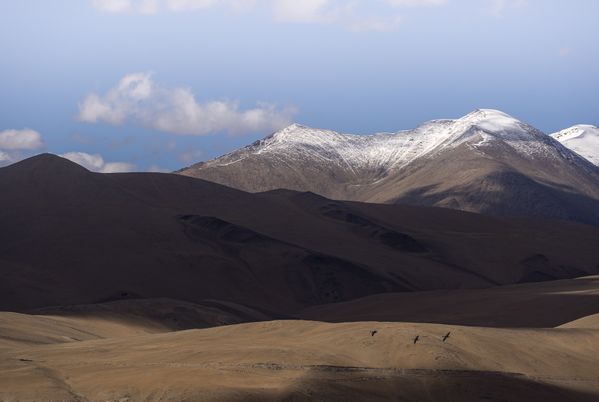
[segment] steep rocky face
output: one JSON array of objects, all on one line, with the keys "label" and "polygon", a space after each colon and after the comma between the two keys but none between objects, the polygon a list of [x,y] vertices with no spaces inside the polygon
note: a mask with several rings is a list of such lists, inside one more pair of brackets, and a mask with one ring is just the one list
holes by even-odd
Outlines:
[{"label": "steep rocky face", "polygon": [[565,146],[599,166],[599,128],[592,125],[576,125],[558,132],[550,135]]},{"label": "steep rocky face", "polygon": [[457,120],[437,120],[426,123],[413,130],[371,135],[352,135],[293,125],[251,145],[216,159],[194,165],[179,172],[184,175],[201,178],[250,192],[261,192],[280,188],[313,192],[330,198],[383,203],[404,203],[445,207],[504,216],[541,216],[599,224],[599,168],[552,137],[500,111],[485,109],[475,111]]}]

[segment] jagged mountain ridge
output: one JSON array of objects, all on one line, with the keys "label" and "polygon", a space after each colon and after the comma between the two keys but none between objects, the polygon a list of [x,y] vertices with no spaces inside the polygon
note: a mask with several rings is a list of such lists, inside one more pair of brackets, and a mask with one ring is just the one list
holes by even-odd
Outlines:
[{"label": "jagged mountain ridge", "polygon": [[260,192],[282,188],[301,191],[311,191],[329,198],[382,203],[403,203],[444,207],[503,216],[541,216],[599,224],[599,168],[551,137],[533,127],[497,110],[479,109],[457,120],[433,120],[412,130],[363,136],[343,134],[328,130],[313,129],[295,124],[248,146],[216,159],[194,165],[179,172],[184,175],[201,178],[250,192]]}]

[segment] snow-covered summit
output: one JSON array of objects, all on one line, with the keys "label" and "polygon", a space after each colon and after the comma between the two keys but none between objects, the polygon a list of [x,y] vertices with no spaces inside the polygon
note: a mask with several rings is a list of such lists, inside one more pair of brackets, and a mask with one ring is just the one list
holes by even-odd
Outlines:
[{"label": "snow-covered summit", "polygon": [[551,134],[552,137],[570,149],[589,160],[594,164],[599,166],[599,128],[592,125],[584,125],[576,125],[558,132]]},{"label": "snow-covered summit", "polygon": [[417,159],[427,156],[431,157],[438,153],[465,144],[479,152],[489,151],[489,147],[496,143],[500,143],[510,146],[515,152],[528,155],[540,152],[547,153],[543,148],[549,140],[545,134],[509,115],[501,111],[490,109],[478,109],[459,119],[432,120],[413,129],[392,133],[380,133],[369,135],[345,134],[330,130],[312,128],[298,124],[293,124],[249,146],[207,163],[219,166],[240,162],[253,155],[271,155],[276,158],[325,161],[352,169],[373,169],[380,171],[403,167]]},{"label": "snow-covered summit", "polygon": [[520,130],[522,123],[517,119],[501,111],[493,109],[478,109],[457,120],[467,124],[471,124],[490,131]]},{"label": "snow-covered summit", "polygon": [[478,109],[455,121],[455,128],[457,132],[461,129],[473,128],[500,136],[505,139],[511,139],[515,137],[522,139],[532,136],[537,136],[542,133],[532,127],[509,115],[501,111],[492,109]]},{"label": "snow-covered summit", "polygon": [[259,192],[281,189],[312,192],[328,198],[380,203],[401,203],[438,206],[476,212],[522,216],[528,214],[599,223],[599,213],[592,204],[599,199],[599,168],[555,139],[509,115],[498,110],[478,109],[458,119],[432,120],[411,130],[367,135],[352,135],[294,124],[250,145],[218,158],[183,169],[182,174],[211,181],[246,191]]},{"label": "snow-covered summit", "polygon": [[389,133],[379,133],[368,135],[345,134],[330,130],[313,128],[298,124],[288,126],[259,141],[231,153],[201,164],[201,168],[216,168],[241,164],[258,158],[271,166],[294,166],[299,170],[300,166],[321,165],[323,169],[342,171],[344,175],[375,181],[389,175],[391,171],[401,170],[417,161],[429,161],[462,147],[467,154],[473,152],[488,159],[514,158],[558,160],[564,158],[568,160],[577,160],[584,166],[584,160],[537,129],[501,111],[492,109],[478,109],[458,119],[431,120],[413,129]]},{"label": "snow-covered summit", "polygon": [[555,133],[551,134],[551,136],[560,141],[565,141],[577,138],[585,137],[590,136],[590,137],[599,135],[599,128],[593,125],[579,124],[560,131]]}]

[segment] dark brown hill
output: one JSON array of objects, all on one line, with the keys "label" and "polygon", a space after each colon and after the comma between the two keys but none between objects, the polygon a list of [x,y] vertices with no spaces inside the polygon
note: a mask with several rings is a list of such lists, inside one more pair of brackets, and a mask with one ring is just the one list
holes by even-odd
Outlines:
[{"label": "dark brown hill", "polygon": [[282,191],[260,194],[250,194],[205,181],[171,174],[96,174],[54,155],[40,155],[0,170],[0,224],[0,310],[92,303],[123,299],[164,297],[194,302],[210,299],[233,302],[277,313],[293,312],[308,306],[353,299],[377,293],[437,289],[487,287],[502,284],[571,277],[598,273],[599,250],[596,246],[599,230],[593,227],[557,221],[500,219],[445,209],[339,202],[308,193]]}]

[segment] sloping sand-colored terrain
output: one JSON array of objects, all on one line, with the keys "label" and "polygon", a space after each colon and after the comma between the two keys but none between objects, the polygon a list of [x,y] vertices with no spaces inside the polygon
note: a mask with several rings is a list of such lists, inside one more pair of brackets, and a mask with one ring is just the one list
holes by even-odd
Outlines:
[{"label": "sloping sand-colored terrain", "polygon": [[135,400],[260,400],[279,399],[302,400],[505,400],[592,401],[599,395],[599,376],[596,351],[599,344],[599,330],[581,328],[561,329],[501,329],[425,324],[365,322],[334,324],[305,321],[271,321],[206,329],[108,339],[0,349],[0,399]]},{"label": "sloping sand-colored terrain", "polygon": [[[315,321],[280,320],[218,326],[213,317],[243,320],[231,312],[244,310],[242,306],[231,306],[226,314],[223,304],[216,302],[209,307],[170,300],[130,300],[94,305],[47,309],[31,314],[0,313],[0,400],[350,400],[459,401],[594,401],[599,395],[599,345],[598,304],[589,305],[586,312],[595,312],[583,318],[570,301],[573,294],[591,298],[599,292],[599,277],[591,277],[547,283],[519,285],[476,291],[480,304],[461,317],[460,312],[470,299],[470,293],[458,290],[444,292],[443,296],[449,305],[420,309],[420,320],[456,315],[455,321],[474,322],[477,316],[486,327],[442,324],[372,321],[357,321],[397,307],[401,311],[404,301],[390,297],[373,304],[358,300],[355,318],[342,302],[337,307],[346,323],[327,323]],[[493,328],[482,318],[487,308],[491,317],[497,313],[490,306],[512,305],[520,302],[520,310],[512,309],[514,321],[503,319]],[[539,328],[547,322],[534,299],[551,295],[545,302],[546,308],[557,313],[556,321],[573,320],[556,328]],[[436,299],[435,292],[413,293],[414,300]],[[310,309],[310,315],[325,314],[324,309]],[[183,325],[205,328],[178,331]],[[526,316],[531,328],[512,328],[524,324]]]}]

